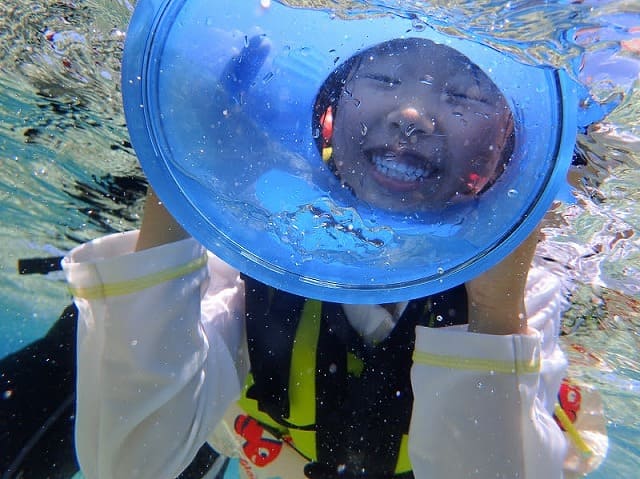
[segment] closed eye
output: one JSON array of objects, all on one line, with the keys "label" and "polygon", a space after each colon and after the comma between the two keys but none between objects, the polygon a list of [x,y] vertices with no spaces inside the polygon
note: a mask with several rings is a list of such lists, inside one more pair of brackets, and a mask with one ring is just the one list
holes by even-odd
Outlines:
[{"label": "closed eye", "polygon": [[366,78],[385,84],[387,86],[396,86],[401,84],[402,82],[400,79],[391,77],[383,74],[366,74]]},{"label": "closed eye", "polygon": [[445,91],[445,95],[447,99],[453,102],[467,102],[471,101],[489,104],[490,103],[488,99],[479,95],[475,94],[468,94],[467,92],[457,91]]}]

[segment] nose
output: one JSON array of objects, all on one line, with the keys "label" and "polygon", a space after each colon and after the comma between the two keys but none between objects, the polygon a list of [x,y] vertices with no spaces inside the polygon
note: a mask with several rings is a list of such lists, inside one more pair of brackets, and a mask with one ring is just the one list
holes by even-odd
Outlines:
[{"label": "nose", "polygon": [[434,117],[420,112],[415,108],[410,106],[403,106],[395,109],[388,113],[387,118],[389,126],[393,129],[398,129],[400,133],[409,137],[415,134],[433,134],[436,128],[436,121]]}]

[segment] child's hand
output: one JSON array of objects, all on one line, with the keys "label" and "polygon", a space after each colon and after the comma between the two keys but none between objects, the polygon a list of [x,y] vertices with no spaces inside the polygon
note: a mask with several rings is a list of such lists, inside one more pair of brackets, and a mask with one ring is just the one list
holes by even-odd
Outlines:
[{"label": "child's hand", "polygon": [[468,296],[469,320],[469,331],[488,334],[522,334],[526,332],[527,322],[524,299],[527,277],[538,239],[539,231],[537,228],[516,250],[491,269],[478,277],[465,284]]},{"label": "child's hand", "polygon": [[166,209],[154,192],[151,187],[149,187],[146,200],[141,228],[136,247],[136,251],[154,247],[188,238],[189,235],[180,225]]},{"label": "child's hand", "polygon": [[246,44],[240,53],[231,58],[221,74],[220,81],[223,87],[231,97],[235,98],[239,104],[243,104],[243,97],[251,87],[259,71],[262,67],[268,55],[271,48],[269,41],[263,35],[255,35],[246,39]]}]

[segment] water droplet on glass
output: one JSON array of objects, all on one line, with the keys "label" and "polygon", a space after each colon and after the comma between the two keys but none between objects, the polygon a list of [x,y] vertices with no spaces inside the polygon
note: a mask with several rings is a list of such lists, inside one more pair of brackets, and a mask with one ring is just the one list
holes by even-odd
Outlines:
[{"label": "water droplet on glass", "polygon": [[426,24],[420,20],[418,19],[414,19],[412,22],[412,27],[415,31],[420,32],[424,31],[426,28]]},{"label": "water droplet on glass", "polygon": [[274,73],[273,72],[269,72],[262,78],[263,83],[267,83],[274,77]]},{"label": "water droplet on glass", "polygon": [[428,85],[428,86],[433,84],[434,78],[433,76],[426,74],[420,81],[421,84]]},{"label": "water droplet on glass", "polygon": [[411,136],[416,130],[416,127],[414,123],[409,123],[406,127],[404,132],[407,137]]}]

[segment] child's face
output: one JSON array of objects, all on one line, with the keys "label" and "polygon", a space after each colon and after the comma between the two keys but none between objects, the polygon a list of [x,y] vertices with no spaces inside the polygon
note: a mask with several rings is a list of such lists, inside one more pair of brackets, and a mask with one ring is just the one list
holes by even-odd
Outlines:
[{"label": "child's face", "polygon": [[513,127],[511,113],[504,99],[489,78],[462,55],[447,47],[428,43],[412,46],[396,52],[378,51],[365,56],[348,76],[343,93],[337,107],[333,137],[333,157],[338,175],[359,198],[381,208],[404,212],[436,209],[473,197],[494,177],[504,147]]}]

